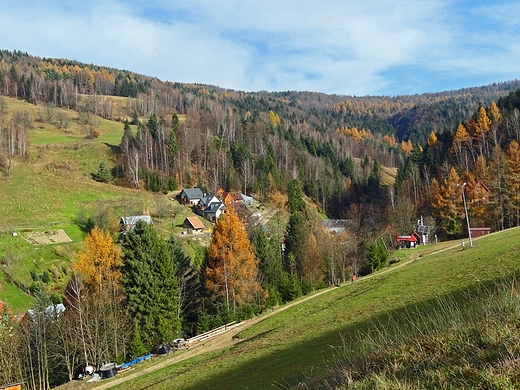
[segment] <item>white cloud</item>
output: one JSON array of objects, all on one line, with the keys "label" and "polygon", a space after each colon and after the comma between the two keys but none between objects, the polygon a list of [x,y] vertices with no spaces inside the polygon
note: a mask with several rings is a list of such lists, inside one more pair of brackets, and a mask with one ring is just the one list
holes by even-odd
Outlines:
[{"label": "white cloud", "polygon": [[[489,76],[493,71],[506,77],[513,74],[519,58],[518,41],[518,22],[513,13],[519,6],[517,1],[504,12],[501,5],[473,6],[461,17],[458,3],[439,0],[420,1],[368,0],[361,2],[334,0],[311,1],[284,0],[256,2],[225,0],[210,2],[201,0],[181,1],[164,0],[148,1],[99,0],[66,4],[58,0],[32,2],[21,0],[0,11],[0,39],[4,49],[25,51],[38,56],[67,58],[95,64],[122,68],[172,81],[207,83],[241,90],[307,90],[362,95],[366,94],[401,93],[398,86],[412,90],[415,84],[433,89],[436,73],[444,79],[455,78],[459,75]],[[482,32],[471,23],[476,19],[483,22],[492,19],[493,25]],[[413,70],[414,74],[403,80],[404,68]]]}]

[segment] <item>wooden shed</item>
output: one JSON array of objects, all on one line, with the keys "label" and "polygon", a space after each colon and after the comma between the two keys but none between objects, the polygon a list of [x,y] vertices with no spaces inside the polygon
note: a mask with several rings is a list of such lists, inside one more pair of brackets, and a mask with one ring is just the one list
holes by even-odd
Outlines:
[{"label": "wooden shed", "polygon": [[485,228],[470,228],[471,237],[474,238],[480,237],[485,235],[490,234],[490,232],[491,228],[487,227],[483,227]]},{"label": "wooden shed", "polygon": [[204,226],[197,216],[191,216],[193,217],[188,217],[184,220],[183,227],[186,229],[187,233],[200,233],[204,230]]}]

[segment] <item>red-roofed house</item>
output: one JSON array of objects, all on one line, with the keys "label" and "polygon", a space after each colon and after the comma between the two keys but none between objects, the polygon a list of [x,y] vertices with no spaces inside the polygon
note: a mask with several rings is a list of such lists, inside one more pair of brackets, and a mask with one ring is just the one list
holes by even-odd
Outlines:
[{"label": "red-roofed house", "polygon": [[187,232],[191,234],[196,233],[200,233],[204,230],[204,226],[197,216],[193,216],[191,217],[187,217],[184,222],[183,225]]}]

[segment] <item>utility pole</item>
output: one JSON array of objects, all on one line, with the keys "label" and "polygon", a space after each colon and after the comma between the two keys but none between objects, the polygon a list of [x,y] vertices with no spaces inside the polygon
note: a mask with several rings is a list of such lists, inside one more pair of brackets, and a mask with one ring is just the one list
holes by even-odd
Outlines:
[{"label": "utility pole", "polygon": [[464,189],[467,184],[465,181],[462,185],[458,184],[456,185],[459,187],[461,187],[462,191],[463,203],[465,211],[465,215],[467,224],[469,239],[470,244],[470,248],[473,248],[472,236],[471,235],[470,225],[468,213],[466,204],[465,191]]}]

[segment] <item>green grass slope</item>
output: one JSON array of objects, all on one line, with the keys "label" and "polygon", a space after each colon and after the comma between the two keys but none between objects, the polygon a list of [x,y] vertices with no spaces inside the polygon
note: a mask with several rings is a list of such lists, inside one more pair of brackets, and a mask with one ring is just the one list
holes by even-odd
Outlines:
[{"label": "green grass slope", "polygon": [[[116,387],[118,389],[142,389],[146,388],[163,389],[242,389],[295,388],[309,379],[326,375],[326,368],[333,363],[336,348],[346,343],[356,343],[356,336],[361,330],[366,332],[376,324],[383,325],[405,313],[420,311],[422,306],[428,308],[442,296],[455,294],[453,299],[462,299],[464,304],[468,292],[516,271],[520,271],[520,229],[516,228],[475,240],[476,248],[463,250],[455,242],[451,247],[444,245],[422,247],[414,250],[400,251],[415,260],[403,266],[399,266],[339,287],[266,318],[239,334],[240,342],[229,348],[180,362]],[[435,248],[443,250],[436,253]]]},{"label": "green grass slope", "polygon": [[[29,151],[27,160],[15,159],[9,177],[0,176],[0,202],[2,213],[0,221],[0,260],[9,260],[7,265],[2,263],[0,275],[0,300],[7,302],[13,311],[20,314],[32,306],[32,298],[23,290],[29,287],[35,274],[54,273],[56,277],[52,282],[59,287],[66,279],[69,265],[85,235],[76,222],[80,210],[94,210],[106,205],[117,212],[123,202],[130,203],[142,213],[146,212],[154,202],[153,195],[148,192],[95,182],[90,173],[97,172],[100,162],[105,161],[110,168],[116,163],[115,147],[119,144],[123,133],[123,123],[98,119],[99,138],[86,140],[84,127],[79,123],[77,112],[57,108],[53,111],[65,113],[70,119],[68,129],[59,129],[55,123],[42,122],[38,119],[45,108],[15,99],[3,98],[7,106],[7,114],[2,118],[5,125],[17,110],[27,113],[32,124],[28,129]],[[74,242],[65,244],[32,245],[23,238],[28,231],[45,231],[50,229],[64,229]],[[12,282],[6,273],[16,280],[18,286]],[[13,237],[12,232],[17,232],[18,237]]]}]

